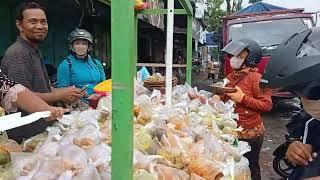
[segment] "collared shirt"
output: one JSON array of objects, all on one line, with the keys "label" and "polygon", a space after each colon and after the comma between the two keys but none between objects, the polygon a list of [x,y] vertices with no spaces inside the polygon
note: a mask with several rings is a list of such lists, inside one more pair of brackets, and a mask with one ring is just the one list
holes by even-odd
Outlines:
[{"label": "collared shirt", "polygon": [[48,75],[44,65],[42,59],[41,53],[39,49],[33,46],[27,41],[20,37],[18,37],[16,42],[9,47],[6,52],[2,60],[1,68],[4,74],[11,78],[16,82],[26,87],[35,92],[44,93],[51,92],[51,89]]},{"label": "collared shirt", "polygon": [[[3,57],[1,66],[2,72],[14,81],[26,87],[35,92],[44,93],[51,92],[51,89],[48,75],[42,60],[41,54],[39,49],[32,46],[29,42],[25,40],[20,37],[18,37],[16,42],[9,47],[5,53],[4,57]],[[10,139],[13,139],[20,143],[25,139],[32,137],[45,131],[49,123],[44,120],[40,120],[33,123],[20,127],[9,130],[7,133]],[[29,113],[23,112],[23,115],[27,115]]]}]

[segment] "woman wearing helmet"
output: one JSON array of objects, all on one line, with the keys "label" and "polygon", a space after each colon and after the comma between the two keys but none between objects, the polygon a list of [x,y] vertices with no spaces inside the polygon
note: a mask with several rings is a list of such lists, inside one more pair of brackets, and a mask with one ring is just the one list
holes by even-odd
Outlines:
[{"label": "woman wearing helmet", "polygon": [[75,86],[78,88],[86,89],[88,94],[89,95],[93,93],[94,86],[101,82],[105,80],[105,75],[103,67],[100,61],[91,57],[90,54],[92,50],[93,38],[91,34],[87,31],[83,29],[74,29],[70,34],[68,38],[70,53],[67,58],[62,61],[58,68],[57,79],[58,87],[64,87]]},{"label": "woman wearing helmet", "polygon": [[286,154],[288,160],[294,163],[297,167],[291,175],[289,179],[305,179],[318,176],[319,180],[320,172],[320,157],[315,155],[320,153],[320,120],[320,107],[320,28],[313,28],[308,30],[294,34],[294,35],[280,45],[272,56],[267,66],[265,73],[262,78],[260,83],[262,87],[286,89],[300,97],[305,111],[313,117],[304,129],[303,138],[293,142],[289,147]]},{"label": "woman wearing helmet", "polygon": [[[220,98],[224,101],[231,99],[236,103],[235,112],[239,114],[238,126],[241,126],[244,130],[239,133],[239,138],[244,141],[248,142],[251,147],[251,151],[245,155],[249,161],[249,165],[252,177],[253,180],[260,180],[261,178],[259,162],[259,157],[263,142],[265,129],[263,123],[260,113],[272,110],[271,90],[261,91],[259,85],[261,76],[257,71],[256,65],[259,63],[262,55],[262,51],[259,45],[254,41],[247,39],[243,39],[238,41],[233,41],[226,46],[222,51],[228,54],[231,58],[230,62],[233,69],[233,72],[227,76],[228,81],[227,87],[235,87],[238,91],[235,93],[228,93]],[[218,98],[216,95],[214,98]]]}]

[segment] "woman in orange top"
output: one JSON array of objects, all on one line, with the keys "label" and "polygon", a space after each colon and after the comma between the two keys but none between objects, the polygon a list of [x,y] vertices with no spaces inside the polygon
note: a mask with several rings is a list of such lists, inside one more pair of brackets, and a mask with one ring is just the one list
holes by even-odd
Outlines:
[{"label": "woman in orange top", "polygon": [[261,75],[257,71],[256,65],[259,63],[262,56],[262,51],[259,45],[254,41],[246,39],[241,40],[229,43],[222,51],[228,54],[231,58],[230,62],[233,72],[227,76],[228,82],[226,86],[229,87],[235,87],[238,91],[235,93],[229,93],[223,96],[219,97],[224,101],[231,99],[236,103],[235,112],[239,114],[238,125],[244,129],[239,135],[240,139],[248,142],[251,147],[251,152],[245,154],[249,161],[249,165],[251,172],[252,180],[260,180],[261,178],[259,162],[259,155],[262,147],[265,129],[260,113],[272,110],[271,90],[261,90],[259,86]]}]

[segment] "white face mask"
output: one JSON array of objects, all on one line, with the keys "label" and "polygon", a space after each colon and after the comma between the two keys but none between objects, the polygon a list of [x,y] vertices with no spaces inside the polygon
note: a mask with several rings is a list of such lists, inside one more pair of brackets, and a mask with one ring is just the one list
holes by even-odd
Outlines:
[{"label": "white face mask", "polygon": [[235,57],[237,56],[233,56],[230,60],[230,64],[232,68],[232,69],[236,70],[241,68],[242,65],[245,60],[246,59],[242,59]]},{"label": "white face mask", "polygon": [[73,48],[76,54],[76,55],[80,56],[84,56],[87,55],[89,47],[88,43],[85,41],[80,41],[82,40],[77,41],[77,39],[73,44]]},{"label": "white face mask", "polygon": [[320,120],[320,100],[310,100],[302,98],[301,97],[301,101],[303,105],[305,111],[309,114],[316,119]]}]

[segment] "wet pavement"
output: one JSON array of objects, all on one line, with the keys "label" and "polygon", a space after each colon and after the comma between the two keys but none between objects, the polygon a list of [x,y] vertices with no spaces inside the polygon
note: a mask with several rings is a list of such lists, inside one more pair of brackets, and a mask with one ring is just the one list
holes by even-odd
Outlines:
[{"label": "wet pavement", "polygon": [[[288,123],[288,120],[280,116],[280,111],[276,110],[272,110],[274,111],[264,114],[263,113],[263,118],[265,125],[266,129],[266,133],[263,147],[261,151],[260,158],[260,164],[261,168],[262,180],[281,180],[282,178],[274,172],[272,165],[273,157],[272,153],[276,147],[285,141],[285,137],[284,136],[286,132],[285,128],[285,124]],[[209,85],[212,83],[212,80],[207,80],[207,75],[204,73],[201,74],[193,75],[193,82],[192,87],[198,87],[199,90],[205,90],[210,91]]]},{"label": "wet pavement", "polygon": [[288,121],[279,116],[279,111],[273,111],[271,112],[263,115],[263,119],[265,124],[266,130],[266,135],[264,140],[264,144],[260,154],[260,163],[262,176],[262,180],[278,180],[282,179],[280,176],[275,173],[272,166],[273,156],[272,154],[275,148],[286,140],[284,136],[286,132],[285,127],[285,125]]}]

